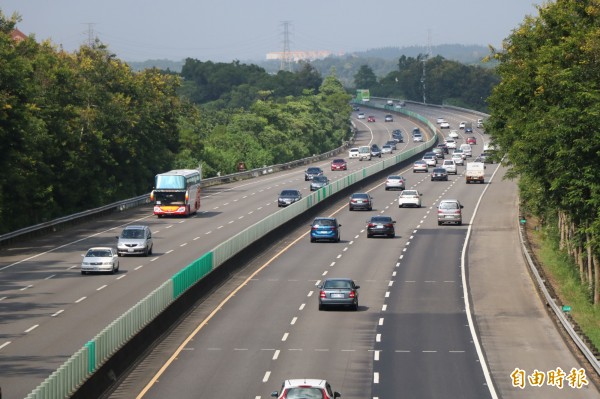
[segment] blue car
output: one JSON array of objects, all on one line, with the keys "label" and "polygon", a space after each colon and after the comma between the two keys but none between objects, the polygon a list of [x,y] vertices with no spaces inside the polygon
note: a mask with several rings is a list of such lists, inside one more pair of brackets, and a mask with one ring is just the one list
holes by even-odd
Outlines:
[{"label": "blue car", "polygon": [[315,242],[319,240],[324,240],[336,242],[340,242],[340,230],[341,224],[339,224],[336,218],[326,217],[316,217],[311,225],[310,238],[311,242]]}]

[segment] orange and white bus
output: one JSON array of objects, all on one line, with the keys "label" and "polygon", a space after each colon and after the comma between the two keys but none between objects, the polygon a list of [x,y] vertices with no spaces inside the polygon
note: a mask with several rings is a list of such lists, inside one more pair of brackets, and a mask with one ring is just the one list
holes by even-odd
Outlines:
[{"label": "orange and white bus", "polygon": [[201,176],[199,170],[182,169],[180,170],[174,170],[164,173],[156,175],[154,188],[151,194],[151,199],[154,203],[154,214],[160,217],[167,215],[179,215],[188,216],[196,212],[200,208]]}]

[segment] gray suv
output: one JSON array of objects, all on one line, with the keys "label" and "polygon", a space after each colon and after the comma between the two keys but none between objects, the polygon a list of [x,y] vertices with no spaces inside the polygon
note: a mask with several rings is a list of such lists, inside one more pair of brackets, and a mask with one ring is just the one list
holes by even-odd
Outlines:
[{"label": "gray suv", "polygon": [[118,256],[127,255],[142,255],[147,256],[152,254],[153,247],[153,243],[151,231],[149,227],[144,225],[132,225],[126,227],[119,236],[115,237],[118,239],[117,248]]},{"label": "gray suv", "polygon": [[445,200],[441,200],[438,206],[437,216],[438,220],[438,225],[442,225],[444,223],[452,223],[460,225],[462,224],[462,209],[463,207],[458,200],[452,199],[447,199]]}]

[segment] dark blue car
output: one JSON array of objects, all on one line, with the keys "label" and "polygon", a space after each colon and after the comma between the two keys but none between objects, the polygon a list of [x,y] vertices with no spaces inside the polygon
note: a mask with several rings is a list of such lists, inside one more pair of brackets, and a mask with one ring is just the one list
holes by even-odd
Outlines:
[{"label": "dark blue car", "polygon": [[336,242],[340,242],[340,230],[341,224],[339,224],[336,218],[326,217],[316,217],[311,225],[310,238],[311,242],[315,242],[319,240],[324,240]]}]

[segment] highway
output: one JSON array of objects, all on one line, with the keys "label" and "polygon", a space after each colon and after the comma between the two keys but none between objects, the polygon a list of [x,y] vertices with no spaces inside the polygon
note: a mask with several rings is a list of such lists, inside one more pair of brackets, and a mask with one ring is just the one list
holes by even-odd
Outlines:
[{"label": "highway", "polygon": [[[304,181],[304,167],[245,181],[208,188],[203,191],[201,213],[188,219],[157,218],[151,214],[151,207],[144,207],[104,217],[42,237],[28,240],[2,249],[0,253],[0,383],[5,397],[23,397],[102,329],[180,269],[232,235],[278,210],[276,201],[279,192],[285,188],[299,188],[305,195],[309,193],[309,182]],[[138,223],[148,224],[154,233],[154,255],[149,257],[120,257],[120,272],[116,275],[80,275],[79,268],[82,254],[92,246],[116,245],[115,237],[125,225]],[[383,124],[383,114],[375,112],[381,117],[375,124],[356,120],[358,130],[355,145],[365,145],[374,142],[382,143],[389,139],[392,128],[411,129],[415,123],[398,117],[394,123]],[[315,164],[323,168],[331,179],[341,178],[349,172],[329,172],[329,160]],[[362,167],[366,163],[348,159],[349,171]]]},{"label": "highway", "polygon": [[[322,215],[335,215],[343,226],[341,243],[309,243],[307,225],[292,229],[264,255],[252,260],[205,302],[118,387],[111,397],[180,398],[266,398],[288,378],[326,378],[344,398],[439,398],[493,398],[488,382],[493,381],[505,397],[573,397],[600,397],[595,389],[560,391],[553,387],[522,390],[510,386],[506,370],[532,365],[544,371],[559,366],[566,370],[578,364],[546,322],[536,342],[528,342],[528,352],[495,335],[488,311],[499,302],[488,299],[490,270],[482,270],[481,264],[499,267],[485,252],[502,245],[481,240],[489,232],[477,236],[470,247],[464,245],[469,228],[491,230],[485,210],[496,219],[511,212],[496,212],[498,203],[514,205],[515,185],[501,180],[504,169],[488,164],[485,180],[492,184],[465,185],[462,166],[449,182],[430,182],[428,174],[415,174],[406,168],[395,171],[407,177],[407,186],[422,191],[423,208],[397,208],[397,193],[385,191],[380,180],[360,189],[374,196],[375,210],[349,212],[346,200],[334,201]],[[184,266],[226,238],[277,210],[277,193],[284,188],[300,188],[309,193],[301,168],[204,190],[201,214],[188,219],[156,219],[147,207],[105,217],[0,251],[0,382],[5,398],[23,397],[100,330]],[[122,257],[120,274],[81,276],[78,267],[85,249],[98,245],[114,245],[116,235],[125,224],[140,223],[151,225],[155,242],[154,257]],[[339,310],[317,311],[317,287],[322,278],[351,277],[361,285],[359,311]],[[414,123],[397,117],[393,123],[383,123],[383,111],[364,112],[377,116],[375,124],[353,119],[359,128],[356,145],[385,142],[393,128],[403,129],[406,145]],[[464,204],[463,226],[437,226],[435,205],[443,198],[457,198]],[[397,221],[395,239],[366,238],[365,221],[371,214],[389,214]],[[434,121],[441,115],[454,126],[472,115],[411,105],[412,109]],[[477,299],[473,312],[480,325],[470,323],[465,298]],[[525,302],[540,302],[526,285],[520,290]],[[481,330],[484,358],[479,350],[472,330]],[[318,163],[332,180],[345,172],[329,172],[327,161]],[[480,153],[485,135],[475,128],[478,141],[474,153]],[[493,276],[504,291],[512,289],[502,283],[502,274]],[[519,254],[512,241],[502,250]],[[348,164],[353,171],[365,164],[354,160]],[[544,321],[538,308],[528,314]],[[464,284],[471,269],[476,279]],[[491,377],[487,372],[487,359],[492,361]],[[510,303],[518,312],[517,296]],[[471,220],[478,205],[482,210]],[[468,249],[467,264],[462,254]]]}]

